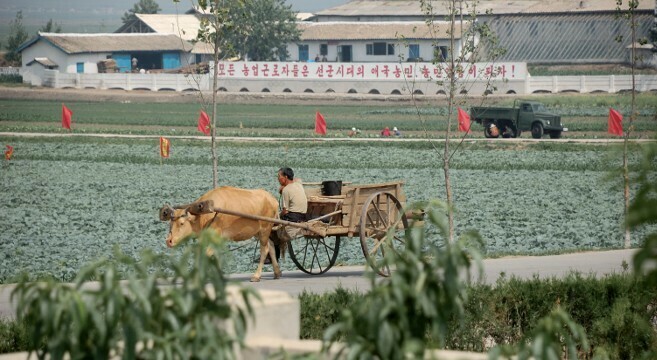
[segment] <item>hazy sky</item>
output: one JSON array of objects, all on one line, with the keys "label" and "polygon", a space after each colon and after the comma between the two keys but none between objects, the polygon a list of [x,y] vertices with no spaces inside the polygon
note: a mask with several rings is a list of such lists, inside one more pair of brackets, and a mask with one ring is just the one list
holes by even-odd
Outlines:
[{"label": "hazy sky", "polygon": [[301,12],[314,12],[335,6],[343,4],[348,2],[350,0],[287,0],[287,3],[291,4],[294,9]]},{"label": "hazy sky", "polygon": [[[350,0],[286,0],[287,3],[292,5],[293,9],[300,12],[314,12],[335,6],[346,3]],[[171,0],[157,0],[161,7],[167,6],[174,1]],[[181,0],[180,3],[182,7],[190,3],[189,0]],[[135,3],[139,0],[134,0]]]},{"label": "hazy sky", "polygon": [[[34,33],[51,19],[62,27],[63,32],[114,32],[121,24],[121,16],[140,0],[4,0],[0,0],[0,42],[8,35],[10,22],[15,19],[17,12],[21,11],[23,16],[23,23],[29,33]],[[285,0],[292,6],[293,10],[300,12],[315,12],[346,3],[350,0]],[[156,0],[164,14],[182,13],[191,8],[191,0],[181,0],[176,5],[173,0]]]}]

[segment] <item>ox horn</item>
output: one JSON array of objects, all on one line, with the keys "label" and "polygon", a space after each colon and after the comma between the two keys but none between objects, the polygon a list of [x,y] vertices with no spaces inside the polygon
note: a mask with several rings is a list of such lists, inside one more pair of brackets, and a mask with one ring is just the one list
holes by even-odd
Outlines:
[{"label": "ox horn", "polygon": [[174,215],[174,211],[170,206],[166,205],[160,209],[159,216],[161,221],[169,221],[173,219]]},{"label": "ox horn", "polygon": [[205,201],[197,202],[190,205],[187,210],[192,214],[195,215],[204,214],[214,212],[214,208],[213,201],[211,200],[207,200]]}]

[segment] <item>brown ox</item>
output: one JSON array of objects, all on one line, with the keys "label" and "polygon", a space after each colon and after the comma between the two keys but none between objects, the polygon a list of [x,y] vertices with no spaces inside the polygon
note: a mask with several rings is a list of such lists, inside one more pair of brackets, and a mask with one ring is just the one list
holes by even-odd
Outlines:
[{"label": "brown ox", "polygon": [[[165,206],[161,211],[161,219],[171,221],[170,230],[166,240],[167,247],[174,247],[184,238],[192,234],[197,234],[204,229],[210,227],[216,230],[221,236],[234,241],[244,241],[256,236],[260,243],[260,261],[257,269],[250,281],[259,282],[266,255],[269,253],[274,268],[275,280],[281,277],[281,271],[274,252],[273,246],[269,246],[269,238],[273,223],[264,221],[253,220],[220,213],[210,213],[195,215],[191,214],[188,209],[172,209]],[[233,211],[249,215],[253,215],[276,219],[278,210],[278,202],[270,193],[264,190],[253,190],[241,189],[233,187],[224,186],[209,191],[198,199],[196,203],[209,200],[213,201],[214,207]]]}]

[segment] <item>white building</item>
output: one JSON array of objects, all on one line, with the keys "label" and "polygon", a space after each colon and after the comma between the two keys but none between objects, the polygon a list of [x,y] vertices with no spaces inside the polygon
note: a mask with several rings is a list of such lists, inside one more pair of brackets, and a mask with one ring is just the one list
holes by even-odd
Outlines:
[{"label": "white building", "polygon": [[[441,60],[446,60],[448,53],[450,24],[446,22],[436,22],[432,27],[428,27],[425,22],[389,22],[300,22],[299,27],[302,33],[299,42],[288,44],[289,61],[365,62],[431,61],[435,58]],[[456,41],[456,53],[460,53],[464,43],[468,39],[475,42],[478,40],[467,34],[468,27],[457,22],[454,30]]]},{"label": "white building", "polygon": [[129,72],[133,70],[132,61],[136,59],[137,69],[175,69],[190,63],[193,59],[191,44],[174,35],[150,34],[76,34],[41,33],[25,43],[18,50],[22,56],[22,73],[24,78],[34,71],[39,71],[43,69],[55,69],[62,73],[98,73],[98,62],[111,58],[115,60],[119,72]]}]

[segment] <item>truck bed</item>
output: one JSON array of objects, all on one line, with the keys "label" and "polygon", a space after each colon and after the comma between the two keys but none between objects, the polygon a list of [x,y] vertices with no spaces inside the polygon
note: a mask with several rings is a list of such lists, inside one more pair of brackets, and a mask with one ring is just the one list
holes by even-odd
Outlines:
[{"label": "truck bed", "polygon": [[513,122],[517,119],[518,113],[518,108],[498,107],[471,107],[470,114],[471,120],[481,123],[484,119],[499,120],[509,120]]}]

